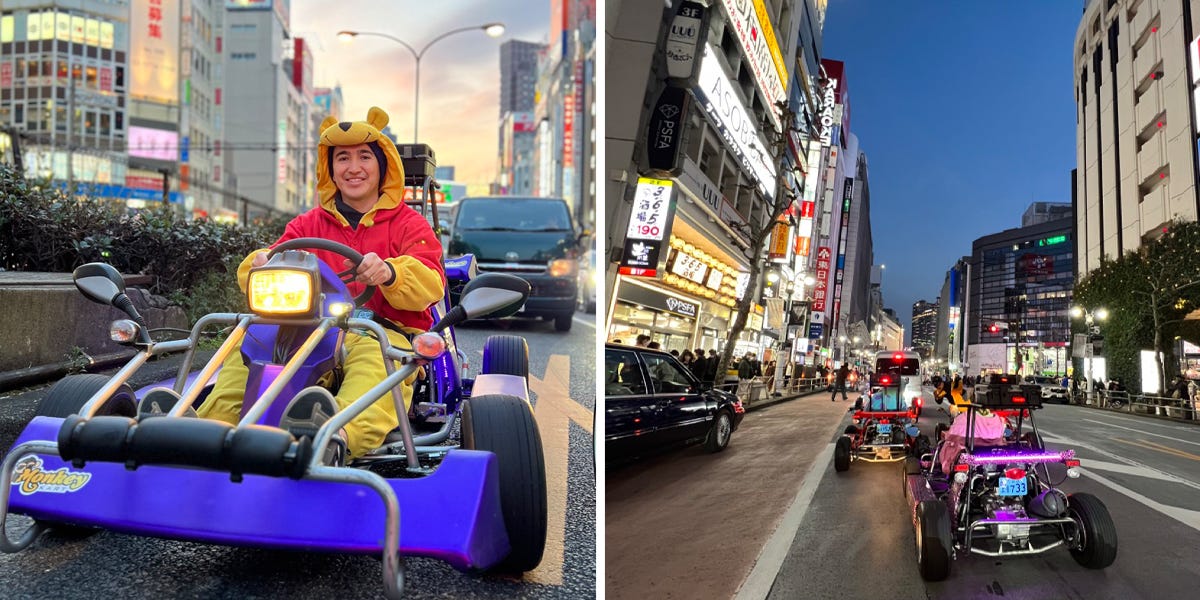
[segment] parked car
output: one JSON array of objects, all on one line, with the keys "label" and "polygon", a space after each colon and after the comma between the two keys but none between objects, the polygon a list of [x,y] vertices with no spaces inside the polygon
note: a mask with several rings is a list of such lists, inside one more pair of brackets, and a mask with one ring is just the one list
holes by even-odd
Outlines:
[{"label": "parked car", "polygon": [[[473,253],[480,272],[500,272],[518,276],[530,283],[532,292],[518,316],[539,317],[554,321],[555,329],[562,332],[570,331],[576,306],[579,242],[590,233],[576,229],[566,202],[561,199],[512,196],[468,197],[458,203],[447,251],[449,258]],[[458,287],[450,286],[451,303],[457,302]]]},{"label": "parked car", "polygon": [[719,452],[727,446],[744,415],[744,408],[734,394],[714,389],[710,384],[701,382],[673,356],[665,352],[627,345],[610,343],[606,345],[604,378],[605,392],[606,461],[611,464],[627,460],[661,448],[701,441],[709,452]]},{"label": "parked car", "polygon": [[1069,389],[1063,386],[1060,378],[1044,376],[1036,376],[1031,378],[1033,382],[1040,386],[1042,400],[1056,400],[1065,404],[1069,402]]}]

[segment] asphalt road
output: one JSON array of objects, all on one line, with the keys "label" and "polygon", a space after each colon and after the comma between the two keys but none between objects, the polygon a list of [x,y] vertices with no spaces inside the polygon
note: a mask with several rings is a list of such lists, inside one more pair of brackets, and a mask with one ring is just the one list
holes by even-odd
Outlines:
[{"label": "asphalt road", "polygon": [[[471,371],[477,371],[486,337],[499,332],[525,336],[530,346],[530,384],[546,458],[549,505],[549,530],[546,552],[540,567],[521,578],[464,574],[435,559],[408,558],[406,598],[583,598],[596,596],[596,509],[593,432],[595,401],[595,315],[578,314],[572,332],[555,334],[551,323],[516,321],[463,326],[458,329],[458,345],[468,353]],[[0,597],[9,598],[331,598],[382,598],[381,563],[369,557],[247,549],[140,537],[102,532],[82,539],[49,532],[28,549],[16,554],[0,554]],[[30,417],[48,385],[0,394],[0,448],[7,450]],[[172,360],[147,364],[145,375],[133,382],[137,387],[171,375]],[[9,532],[15,533],[23,518],[12,517]],[[316,518],[342,518],[346,515],[312,515]]]},{"label": "asphalt road", "polygon": [[[925,583],[917,572],[914,535],[900,487],[900,464],[853,463],[849,471],[837,474],[830,463],[813,473],[816,489],[771,586],[768,598],[864,598],[869,597],[959,599],[963,598],[1072,599],[1195,598],[1200,571],[1200,481],[1200,426],[1155,420],[1081,407],[1050,405],[1035,416],[1048,447],[1055,449],[1073,448],[1082,462],[1083,477],[1063,483],[1065,493],[1090,492],[1105,502],[1118,530],[1119,546],[1116,562],[1105,570],[1087,570],[1076,563],[1065,549],[1053,549],[1041,555],[1000,560],[979,556],[961,557],[953,562],[950,576],[945,582]],[[842,419],[827,438],[831,443],[848,420]],[[926,417],[923,428],[931,429],[936,420]]]}]

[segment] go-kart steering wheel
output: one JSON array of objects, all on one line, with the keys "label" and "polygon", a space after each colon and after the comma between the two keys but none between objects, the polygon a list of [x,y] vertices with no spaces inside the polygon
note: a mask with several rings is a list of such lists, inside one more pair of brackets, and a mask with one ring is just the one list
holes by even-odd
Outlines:
[{"label": "go-kart steering wheel", "polygon": [[[309,237],[288,240],[274,247],[268,254],[268,259],[285,250],[308,249],[318,249],[332,252],[352,261],[353,265],[348,269],[336,274],[342,282],[348,284],[354,280],[355,272],[364,259],[363,255],[355,250],[343,244],[323,238],[313,238]],[[355,305],[361,307],[373,296],[377,289],[377,285],[367,285],[364,291],[354,299]]]}]

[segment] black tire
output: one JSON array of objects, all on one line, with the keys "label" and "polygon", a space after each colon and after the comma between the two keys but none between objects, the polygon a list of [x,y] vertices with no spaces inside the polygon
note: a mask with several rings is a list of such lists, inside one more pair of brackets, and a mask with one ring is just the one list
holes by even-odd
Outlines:
[{"label": "black tire", "polygon": [[726,448],[731,438],[732,430],[732,419],[729,413],[724,410],[719,410],[708,433],[705,440],[705,450],[711,453],[720,452]]},{"label": "black tire", "polygon": [[934,440],[940,442],[943,433],[949,430],[949,426],[943,423],[939,423],[935,425],[934,434]]},{"label": "black tire", "polygon": [[920,475],[920,466],[919,459],[913,456],[909,456],[905,460],[902,472],[902,494],[906,501],[909,499],[909,485],[908,483],[910,475]]},{"label": "black tire", "polygon": [[[77,414],[92,396],[110,381],[110,377],[98,374],[82,374],[67,376],[55,383],[38,404],[34,415],[61,418]],[[136,400],[132,388],[127,384],[122,384],[117,390],[100,408],[96,415],[107,416],[111,415],[135,418],[137,414]]]},{"label": "black tire", "polygon": [[932,451],[932,445],[928,436],[924,434],[919,434],[912,444],[913,456],[919,459],[919,457]]},{"label": "black tire", "polygon": [[571,329],[573,321],[574,311],[571,312],[561,313],[554,316],[554,327],[556,332],[567,332]]},{"label": "black tire", "polygon": [[851,459],[850,455],[851,451],[851,442],[848,437],[839,437],[835,445],[834,458],[834,467],[837,472],[843,472],[849,469]]},{"label": "black tire", "polygon": [[1114,524],[1106,507],[1099,499],[1089,493],[1078,493],[1068,496],[1068,514],[1077,524],[1080,530],[1081,546],[1070,548],[1070,553],[1077,563],[1089,569],[1103,569],[1112,564],[1116,558],[1118,547],[1117,533]]},{"label": "black tire", "polygon": [[540,562],[544,551],[547,528],[547,496],[544,458],[540,436],[531,408],[523,399],[511,396],[487,395],[467,399],[462,402],[462,426],[463,448],[493,452],[498,459],[501,508],[511,548],[510,553],[495,569],[506,572],[524,572],[534,569]]},{"label": "black tire", "polygon": [[523,337],[510,335],[494,335],[488,337],[484,345],[480,374],[500,374],[521,376],[528,379],[528,347],[526,341]]},{"label": "black tire", "polygon": [[853,436],[858,434],[858,427],[854,425],[848,425],[844,430],[844,434]]},{"label": "black tire", "polygon": [[596,310],[596,303],[594,300],[586,303],[586,313],[590,314],[594,314]]},{"label": "black tire", "polygon": [[950,514],[945,504],[935,500],[926,500],[917,505],[916,539],[918,566],[922,578],[927,581],[942,581],[948,577],[950,569],[950,548],[952,541],[950,529]]}]

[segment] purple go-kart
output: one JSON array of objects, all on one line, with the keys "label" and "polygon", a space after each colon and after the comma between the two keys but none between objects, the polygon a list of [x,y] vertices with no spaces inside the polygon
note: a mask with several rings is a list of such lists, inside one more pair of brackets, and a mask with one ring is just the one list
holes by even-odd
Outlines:
[{"label": "purple go-kart", "polygon": [[[252,270],[248,296],[251,314],[213,313],[198,320],[187,339],[156,342],[124,292],[122,276],[109,265],[94,262],[75,269],[75,284],[89,299],[121,309],[131,317],[111,324],[112,337],[140,351],[112,377],[92,374],[67,377],[53,386],[7,456],[0,472],[0,550],[13,553],[30,545],[45,528],[99,528],[142,535],[233,545],[382,556],[385,596],[400,598],[404,585],[403,555],[439,558],[460,570],[521,572],[533,569],[541,561],[546,535],[546,489],[542,446],[527,393],[528,350],[523,337],[491,336],[485,344],[480,376],[466,379],[451,326],[469,319],[503,317],[519,310],[530,292],[526,281],[503,274],[476,274],[470,255],[446,262],[448,279],[464,285],[458,305],[448,309],[449,299],[435,307],[436,326],[412,339],[413,351],[392,347],[381,324],[356,311],[376,288],[351,298],[343,277],[303,248],[330,250],[358,263],[363,256],[340,244],[312,238],[292,240],[276,247],[266,265]],[[353,329],[377,338],[388,374],[374,388],[334,415],[312,436],[297,437],[278,427],[285,405],[297,392],[339,371],[342,338]],[[333,434],[374,402],[394,402],[401,419],[382,447],[344,466],[327,466],[325,456]],[[192,409],[204,402],[221,364],[238,341],[250,373],[239,425],[194,417]],[[134,392],[126,382],[150,357],[186,350],[177,378]],[[197,338],[208,325],[233,325],[232,333],[202,370],[190,374]],[[31,516],[35,522],[14,541],[3,528],[8,512]],[[411,411],[405,412],[398,384],[417,372]],[[148,392],[165,414],[138,413],[138,403]],[[312,519],[314,513],[338,518]]]}]

